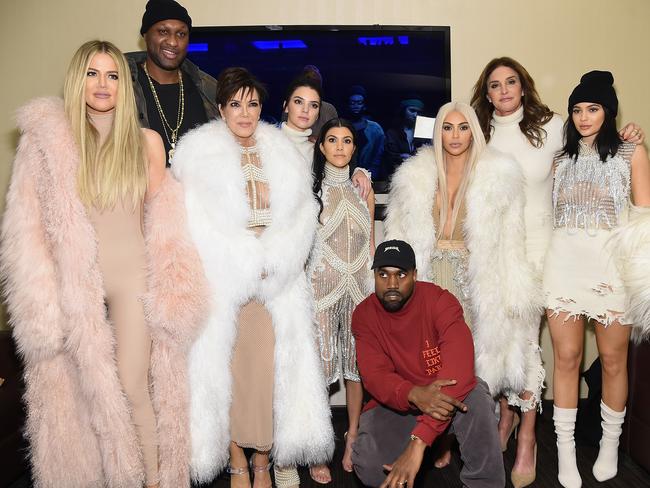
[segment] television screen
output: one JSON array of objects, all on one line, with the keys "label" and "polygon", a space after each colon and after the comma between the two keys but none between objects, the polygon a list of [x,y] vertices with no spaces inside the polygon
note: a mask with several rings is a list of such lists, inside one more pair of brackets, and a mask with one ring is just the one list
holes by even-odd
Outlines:
[{"label": "television screen", "polygon": [[441,105],[450,100],[450,39],[448,27],[415,26],[241,26],[235,27],[198,27],[193,29],[187,57],[216,78],[222,69],[231,66],[242,66],[253,72],[269,89],[269,97],[263,108],[263,119],[275,123],[282,120],[282,104],[288,84],[307,65],[315,65],[323,76],[323,100],[334,105],[340,116],[353,120],[359,136],[358,164],[372,170],[374,180],[386,180],[406,156],[427,140],[412,138],[412,124],[406,114],[434,116]]}]

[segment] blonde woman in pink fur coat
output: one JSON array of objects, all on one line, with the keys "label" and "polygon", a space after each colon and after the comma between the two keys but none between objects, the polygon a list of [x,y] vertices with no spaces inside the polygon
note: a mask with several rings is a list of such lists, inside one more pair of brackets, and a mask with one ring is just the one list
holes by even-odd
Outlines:
[{"label": "blonde woman in pink fur coat", "polygon": [[2,228],[1,265],[14,337],[25,364],[27,423],[26,427],[35,486],[44,488],[135,487],[189,488],[188,393],[186,375],[186,355],[206,307],[206,285],[199,257],[186,235],[183,197],[179,184],[166,174],[164,150],[159,134],[138,127],[132,86],[126,61],[117,48],[108,42],[92,41],[81,46],[72,59],[65,78],[64,98],[35,99],[19,110],[17,118],[21,133]]}]

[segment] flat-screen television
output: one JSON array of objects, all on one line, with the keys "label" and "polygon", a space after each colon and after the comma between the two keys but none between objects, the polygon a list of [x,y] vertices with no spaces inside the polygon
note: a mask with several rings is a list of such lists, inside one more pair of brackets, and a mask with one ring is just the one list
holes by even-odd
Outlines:
[{"label": "flat-screen television", "polygon": [[[333,104],[341,117],[354,117],[350,104],[351,94],[361,86],[364,94],[364,118],[380,125],[386,135],[391,128],[399,128],[405,100],[418,100],[422,102],[421,115],[434,116],[441,105],[449,101],[451,93],[450,66],[450,27],[414,26],[275,26],[197,27],[192,30],[188,57],[203,70],[216,77],[225,67],[242,66],[253,72],[268,87],[269,97],[263,107],[263,119],[272,122],[280,122],[282,115],[282,104],[288,83],[300,73],[305,65],[316,65],[322,75],[324,100]],[[375,179],[387,179],[394,168],[375,172]]]}]

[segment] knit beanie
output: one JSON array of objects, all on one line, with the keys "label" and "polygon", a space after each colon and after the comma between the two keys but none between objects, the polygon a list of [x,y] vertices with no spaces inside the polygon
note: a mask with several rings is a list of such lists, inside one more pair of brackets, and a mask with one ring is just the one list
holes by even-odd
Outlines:
[{"label": "knit beanie", "polygon": [[151,26],[158,22],[170,19],[179,20],[185,23],[191,32],[192,21],[186,9],[174,0],[149,0],[146,6],[145,12],[142,18],[142,23],[140,31],[141,35],[145,34]]},{"label": "knit beanie", "polygon": [[616,93],[613,87],[614,78],[611,72],[594,70],[583,75],[578,86],[574,89],[569,98],[568,105],[568,113],[570,114],[575,104],[583,102],[588,102],[597,103],[608,108],[616,117],[618,108],[618,101]]}]

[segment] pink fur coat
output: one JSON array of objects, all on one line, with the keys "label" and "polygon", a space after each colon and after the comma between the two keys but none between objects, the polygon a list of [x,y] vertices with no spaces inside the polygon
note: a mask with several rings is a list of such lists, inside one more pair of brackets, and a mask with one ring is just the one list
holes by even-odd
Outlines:
[{"label": "pink fur coat", "polygon": [[[26,434],[30,443],[30,457],[37,488],[141,487],[144,476],[139,446],[127,402],[117,374],[112,326],[106,318],[102,277],[97,264],[96,234],[76,191],[78,153],[60,98],[36,99],[19,110],[17,120],[22,133],[14,166],[2,228],[1,262],[12,332],[25,364],[27,419]],[[152,398],[157,416],[161,488],[189,487],[188,390],[186,356],[207,307],[207,287],[200,260],[187,235],[181,186],[168,175],[145,209],[145,237],[147,249],[148,293],[143,298],[152,340],[151,362]]]}]

